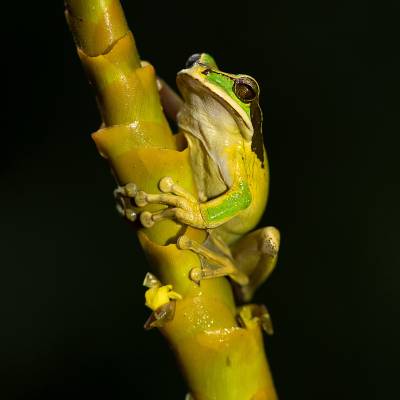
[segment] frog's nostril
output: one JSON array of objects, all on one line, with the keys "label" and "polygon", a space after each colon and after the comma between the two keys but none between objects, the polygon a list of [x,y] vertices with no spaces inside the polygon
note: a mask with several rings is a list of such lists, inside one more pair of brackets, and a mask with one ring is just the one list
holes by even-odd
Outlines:
[{"label": "frog's nostril", "polygon": [[194,64],[200,60],[201,56],[200,52],[195,54],[191,55],[186,62],[185,67],[186,68],[191,68]]}]

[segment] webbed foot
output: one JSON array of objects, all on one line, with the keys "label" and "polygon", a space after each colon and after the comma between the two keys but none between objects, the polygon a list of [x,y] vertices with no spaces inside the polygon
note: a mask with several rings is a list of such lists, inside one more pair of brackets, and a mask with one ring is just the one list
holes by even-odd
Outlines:
[{"label": "webbed foot", "polygon": [[243,306],[238,309],[238,321],[241,326],[245,328],[252,328],[256,325],[260,325],[263,329],[268,335],[273,335],[274,332],[271,318],[266,306],[265,305],[250,304]]}]

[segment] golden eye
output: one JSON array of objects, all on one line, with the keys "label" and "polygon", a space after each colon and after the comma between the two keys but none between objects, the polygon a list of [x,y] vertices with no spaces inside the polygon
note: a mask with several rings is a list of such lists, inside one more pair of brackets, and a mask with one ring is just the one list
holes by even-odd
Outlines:
[{"label": "golden eye", "polygon": [[258,86],[255,80],[249,77],[242,77],[236,79],[233,87],[234,94],[243,102],[247,103],[253,101],[258,95]]}]

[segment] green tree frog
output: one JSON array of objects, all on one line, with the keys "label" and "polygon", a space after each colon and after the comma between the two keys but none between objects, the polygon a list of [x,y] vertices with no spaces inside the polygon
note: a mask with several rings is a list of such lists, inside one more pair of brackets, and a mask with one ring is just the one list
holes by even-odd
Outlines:
[{"label": "green tree frog", "polygon": [[262,114],[259,103],[259,87],[255,79],[247,75],[238,75],[222,72],[209,54],[193,54],[177,76],[177,84],[184,101],[177,117],[179,129],[185,137],[189,148],[193,173],[198,193],[198,200],[168,177],[161,178],[159,185],[161,194],[152,194],[137,190],[130,183],[127,190],[119,188],[117,193],[134,198],[137,206],[142,207],[151,203],[168,205],[165,210],[153,214],[147,211],[141,212],[140,219],[144,227],[149,227],[161,219],[172,218],[182,223],[196,228],[209,230],[209,238],[204,244],[197,243],[183,235],[177,241],[178,247],[198,253],[204,261],[203,268],[191,270],[191,277],[194,281],[228,275],[237,283],[242,299],[248,301],[252,296],[254,291],[267,277],[275,266],[280,240],[279,231],[273,227],[266,227],[249,233],[258,223],[265,209],[268,193],[269,180],[268,163],[263,141],[262,126]]}]

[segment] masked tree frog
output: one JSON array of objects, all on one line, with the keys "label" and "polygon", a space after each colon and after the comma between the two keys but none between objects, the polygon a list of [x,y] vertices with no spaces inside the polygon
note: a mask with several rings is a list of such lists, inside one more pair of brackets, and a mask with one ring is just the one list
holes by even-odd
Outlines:
[{"label": "masked tree frog", "polygon": [[117,188],[117,195],[134,198],[136,205],[142,207],[150,203],[165,204],[167,208],[157,213],[141,212],[140,219],[143,225],[149,227],[161,219],[170,218],[194,227],[208,230],[210,236],[205,243],[200,244],[183,235],[177,241],[178,247],[196,252],[205,260],[202,268],[192,269],[190,276],[193,281],[228,275],[238,284],[240,295],[244,301],[249,301],[255,290],[270,274],[276,263],[280,239],[279,231],[273,227],[262,228],[249,233],[258,223],[264,211],[267,199],[269,182],[268,164],[262,135],[262,114],[259,103],[259,87],[255,79],[247,75],[238,75],[222,72],[209,54],[193,54],[177,76],[177,84],[184,101],[177,117],[179,129],[185,136],[189,149],[193,173],[198,193],[198,200],[168,177],[162,178],[159,183],[161,194],[152,194],[137,190],[133,183]]}]

